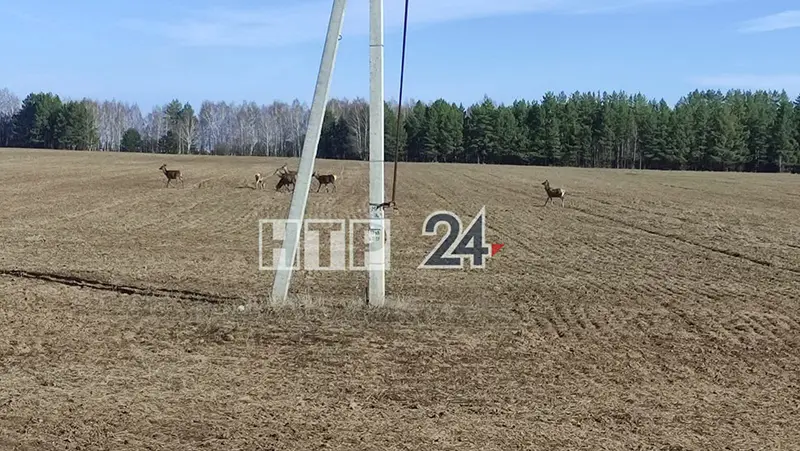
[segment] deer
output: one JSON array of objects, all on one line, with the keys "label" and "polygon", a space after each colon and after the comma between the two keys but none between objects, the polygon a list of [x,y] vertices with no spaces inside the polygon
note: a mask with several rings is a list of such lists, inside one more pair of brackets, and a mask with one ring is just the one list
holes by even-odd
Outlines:
[{"label": "deer", "polygon": [[548,197],[544,205],[545,206],[550,202],[552,198],[560,198],[562,207],[564,204],[565,190],[561,188],[551,188],[548,180],[546,180],[542,183],[546,191]]},{"label": "deer", "polygon": [[284,186],[292,185],[291,189],[293,192],[296,182],[296,174],[290,173],[281,174],[281,177],[278,182],[276,186],[276,191],[278,191]]},{"label": "deer", "polygon": [[311,175],[318,180],[319,184],[317,192],[319,192],[322,186],[325,185],[326,187],[326,191],[328,190],[327,185],[331,184],[336,192],[336,187],[335,182],[337,179],[337,175],[333,174],[319,174],[315,172]]},{"label": "deer", "polygon": [[287,165],[285,164],[284,164],[273,173],[273,175],[279,175],[292,174],[296,176],[297,172],[298,171],[292,171],[287,169]]},{"label": "deer", "polygon": [[255,176],[255,189],[257,189],[263,187],[265,182],[264,178],[261,173],[256,173]]},{"label": "deer", "polygon": [[293,171],[287,170],[285,163],[284,165],[276,170],[272,175],[279,175],[280,179],[276,186],[276,191],[280,190],[283,186],[292,185],[292,190],[293,192],[296,182],[297,171]]},{"label": "deer", "polygon": [[[166,186],[167,188],[172,180],[181,180],[181,185],[183,188],[183,179],[182,174],[180,170],[166,170],[166,164],[162,164],[162,165],[159,169],[164,173],[167,178]],[[177,181],[176,184],[177,186]]]}]

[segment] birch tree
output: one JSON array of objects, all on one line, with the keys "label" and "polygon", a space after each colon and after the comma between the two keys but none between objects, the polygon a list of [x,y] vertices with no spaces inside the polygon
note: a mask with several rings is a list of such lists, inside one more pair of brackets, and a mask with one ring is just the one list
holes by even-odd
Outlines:
[{"label": "birch tree", "polygon": [[9,146],[11,142],[12,132],[12,117],[21,109],[22,100],[6,88],[4,88],[0,90],[0,146]]},{"label": "birch tree", "polygon": [[361,159],[365,160],[368,155],[369,143],[369,104],[362,98],[355,98],[347,107],[344,114],[351,131],[354,142],[353,144]]},{"label": "birch tree", "polygon": [[177,116],[176,132],[181,144],[179,147],[179,153],[182,153],[181,150],[186,153],[190,153],[197,143],[197,134],[198,120],[191,105],[188,102],[183,105],[182,109],[178,112]]}]

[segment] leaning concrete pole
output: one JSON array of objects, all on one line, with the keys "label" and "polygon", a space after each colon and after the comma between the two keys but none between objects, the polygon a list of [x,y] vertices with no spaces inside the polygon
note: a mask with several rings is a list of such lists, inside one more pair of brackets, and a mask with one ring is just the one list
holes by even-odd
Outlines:
[{"label": "leaning concrete pole", "polygon": [[385,303],[385,281],[384,214],[383,209],[376,207],[384,202],[384,66],[383,62],[384,50],[384,25],[383,0],[370,0],[370,63],[369,148],[370,157],[369,174],[370,235],[369,250],[369,286],[368,297],[370,304],[381,306]]},{"label": "leaning concrete pole", "polygon": [[272,293],[272,302],[280,302],[286,299],[298,246],[310,187],[314,164],[320,137],[338,45],[343,22],[346,0],[334,0],[330,17],[315,89],[305,138],[299,165],[296,183],[292,198],[283,240],[284,259],[276,270]]}]

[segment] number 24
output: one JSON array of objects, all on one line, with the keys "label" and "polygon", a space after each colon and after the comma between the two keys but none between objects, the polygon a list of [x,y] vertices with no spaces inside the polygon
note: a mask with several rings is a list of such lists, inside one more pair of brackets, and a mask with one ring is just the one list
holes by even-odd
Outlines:
[{"label": "number 24", "polygon": [[452,212],[446,211],[435,212],[427,217],[423,224],[422,235],[427,236],[436,235],[437,226],[442,222],[447,226],[448,231],[433,250],[428,254],[418,268],[423,269],[449,269],[462,268],[464,259],[469,258],[471,268],[484,268],[486,258],[491,255],[491,246],[485,244],[485,206],[472,220],[465,231],[461,234],[462,226],[460,218]]}]

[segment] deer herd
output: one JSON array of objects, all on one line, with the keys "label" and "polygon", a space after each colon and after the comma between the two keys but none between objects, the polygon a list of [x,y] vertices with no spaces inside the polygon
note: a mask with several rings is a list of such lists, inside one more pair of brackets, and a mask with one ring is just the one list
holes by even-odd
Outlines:
[{"label": "deer herd", "polygon": [[[275,188],[278,192],[284,187],[291,186],[293,191],[296,184],[297,171],[288,170],[286,164],[277,169],[272,175],[278,175],[279,179]],[[544,207],[554,198],[559,198],[561,201],[561,206],[564,206],[565,189],[551,187],[549,181],[545,180],[542,184],[546,192],[547,196]],[[312,175],[319,183],[317,193],[324,185],[328,190],[327,185],[331,185],[334,191],[337,189],[335,183],[338,177],[334,174],[319,174],[315,171]],[[164,163],[159,169],[164,173],[167,179],[166,188],[172,180],[180,181],[183,187],[183,178],[180,170],[167,170]],[[261,173],[255,173],[255,189],[259,189],[265,187],[266,179]]]},{"label": "deer herd", "polygon": [[[273,175],[278,175],[279,179],[276,187],[276,191],[280,191],[284,187],[288,188],[291,184],[291,190],[293,191],[296,183],[297,171],[288,170],[286,163],[273,173]],[[324,185],[328,191],[327,185],[332,185],[334,192],[336,189],[335,181],[340,177],[335,174],[320,174],[315,171],[312,175],[319,183],[318,192]],[[180,181],[183,188],[183,177],[180,170],[168,170],[165,163],[158,169],[163,172],[167,179],[165,187],[168,187],[172,180]],[[266,184],[265,176],[260,173],[255,173],[255,189],[265,188]]]}]

